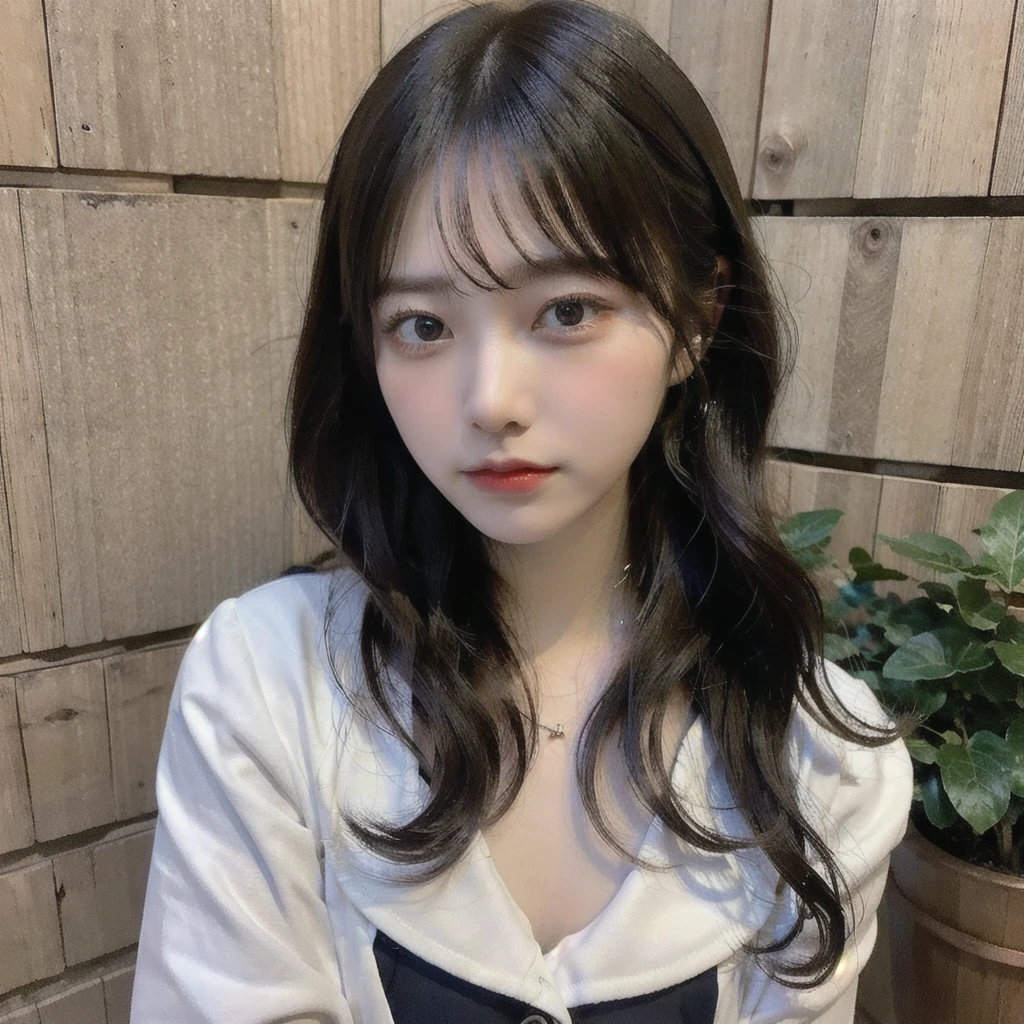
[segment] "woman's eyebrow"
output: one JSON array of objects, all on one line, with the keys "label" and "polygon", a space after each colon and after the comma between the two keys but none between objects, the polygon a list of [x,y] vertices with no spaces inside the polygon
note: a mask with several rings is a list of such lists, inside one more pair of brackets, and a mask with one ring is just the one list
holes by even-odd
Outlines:
[{"label": "woman's eyebrow", "polygon": [[[582,257],[561,254],[537,260],[535,266],[522,262],[500,272],[500,276],[513,288],[520,288],[545,275],[563,273],[580,273],[595,277],[602,276],[591,262]],[[407,293],[448,295],[456,290],[454,282],[448,276],[426,276],[422,277],[388,277],[383,282],[379,298],[382,299],[390,295]]]}]

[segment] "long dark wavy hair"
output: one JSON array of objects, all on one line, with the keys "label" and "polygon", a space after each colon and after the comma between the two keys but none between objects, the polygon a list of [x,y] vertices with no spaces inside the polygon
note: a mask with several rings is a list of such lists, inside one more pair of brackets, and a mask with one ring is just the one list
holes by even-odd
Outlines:
[{"label": "long dark wavy hair", "polygon": [[[885,731],[837,710],[823,691],[823,608],[814,583],[781,542],[765,487],[766,435],[776,398],[793,365],[793,347],[722,138],[701,96],[678,66],[635,22],[580,0],[468,5],[430,26],[391,57],[367,87],[340,138],[326,185],[310,289],[289,391],[289,467],[299,498],[339,556],[366,584],[359,649],[372,704],[430,777],[429,801],[406,823],[347,820],[361,842],[395,862],[423,866],[418,879],[436,878],[466,852],[479,829],[494,823],[515,801],[537,747],[536,709],[519,645],[503,614],[508,587],[488,558],[484,539],[428,480],[402,442],[377,385],[371,317],[411,194],[424,176],[449,163],[458,169],[450,198],[462,253],[497,287],[506,286],[475,244],[464,172],[469,156],[489,150],[502,154],[538,227],[563,252],[583,253],[591,266],[642,294],[674,329],[672,359],[684,345],[697,369],[667,392],[659,417],[630,470],[628,542],[640,612],[627,651],[582,726],[575,772],[586,810],[599,834],[625,859],[642,864],[615,836],[598,805],[594,774],[602,744],[617,730],[627,772],[643,805],[684,841],[713,852],[749,848],[749,840],[709,832],[688,816],[662,759],[661,736],[666,710],[685,688],[720,752],[732,791],[758,845],[796,895],[802,914],[782,944],[747,948],[755,956],[785,948],[809,918],[820,928],[821,946],[809,960],[767,972],[792,987],[812,987],[831,975],[847,940],[842,896],[849,891],[828,848],[803,815],[783,742],[797,701],[838,736],[872,747],[893,741],[907,726]],[[433,740],[432,764],[402,724],[389,666],[408,664],[414,714]],[[715,331],[703,305],[721,253],[733,267],[731,298]],[[698,362],[688,342],[696,333],[713,339]],[[824,874],[812,869],[808,850],[820,857]],[[503,753],[514,767],[503,786]]]}]

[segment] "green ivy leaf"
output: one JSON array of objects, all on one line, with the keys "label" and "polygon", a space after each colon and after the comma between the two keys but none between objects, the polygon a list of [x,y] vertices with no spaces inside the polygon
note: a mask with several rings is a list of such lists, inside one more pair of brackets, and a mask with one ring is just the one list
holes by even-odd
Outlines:
[{"label": "green ivy leaf", "polygon": [[888,658],[883,667],[883,675],[888,679],[918,680],[923,679],[940,679],[952,675],[956,670],[948,659],[946,649],[935,633],[927,632],[912,637],[905,642]]},{"label": "green ivy leaf", "polygon": [[983,730],[972,735],[967,744],[956,746],[947,743],[938,749],[936,759],[940,767],[943,785],[955,809],[971,826],[978,836],[995,825],[1004,815],[1008,807],[1010,794],[1009,780],[1012,760],[1007,741],[994,733]]},{"label": "green ivy leaf", "polygon": [[1017,676],[1007,670],[1004,666],[997,662],[978,675],[979,689],[987,698],[997,704],[1015,701],[1017,693],[1019,680]]},{"label": "green ivy leaf", "polygon": [[948,697],[944,689],[931,689],[918,685],[917,681],[892,678],[884,680],[882,691],[892,700],[922,717],[927,718],[943,707]]},{"label": "green ivy leaf", "polygon": [[908,751],[913,758],[918,761],[925,764],[931,764],[935,763],[936,757],[936,748],[925,739],[914,737],[908,737],[905,741]]},{"label": "green ivy leaf", "polygon": [[923,532],[914,532],[902,538],[893,538],[877,532],[876,536],[889,546],[895,553],[911,559],[919,564],[942,573],[959,572],[972,566],[972,558],[969,552],[959,544],[950,539],[933,533]]},{"label": "green ivy leaf", "polygon": [[921,798],[927,818],[934,826],[941,829],[951,827],[958,819],[957,812],[943,788],[938,773],[932,773],[923,780],[920,785]]},{"label": "green ivy leaf", "polygon": [[983,580],[973,579],[962,579],[957,583],[956,596],[961,616],[970,625],[981,630],[994,630],[998,624],[1007,614],[1005,602],[992,596],[989,592]]},{"label": "green ivy leaf", "polygon": [[810,573],[820,569],[836,565],[834,558],[825,549],[822,545],[813,545],[808,547],[794,550],[792,554],[806,572]]},{"label": "green ivy leaf", "polygon": [[855,643],[848,637],[827,631],[824,635],[824,647],[823,654],[826,659],[836,662],[852,657],[859,657],[861,652]]},{"label": "green ivy leaf", "polygon": [[1004,641],[1015,641],[1019,643],[1024,643],[1024,621],[1022,621],[1012,614],[1008,614],[1005,618],[1000,621],[995,633],[996,639]]},{"label": "green ivy leaf", "polygon": [[996,658],[987,641],[980,640],[962,623],[954,622],[950,625],[934,630],[935,635],[945,648],[949,662],[956,672],[966,673],[979,671],[995,663]]},{"label": "green ivy leaf", "polygon": [[912,624],[906,623],[896,623],[890,622],[886,627],[884,631],[885,639],[891,644],[896,647],[902,646],[919,632]]},{"label": "green ivy leaf", "polygon": [[1018,716],[1011,724],[1006,733],[1006,739],[1012,762],[1010,771],[1009,784],[1011,791],[1020,797],[1024,797],[1024,716]]},{"label": "green ivy leaf", "polygon": [[989,646],[995,653],[1002,665],[1011,672],[1020,676],[1024,676],[1024,643],[992,641]]},{"label": "green ivy leaf", "polygon": [[825,509],[808,511],[797,513],[784,520],[779,527],[779,532],[787,547],[794,552],[817,545],[828,539],[844,513],[838,509]]},{"label": "green ivy leaf", "polygon": [[988,561],[993,562],[998,571],[997,581],[1006,591],[1013,591],[1024,578],[1024,490],[1015,490],[1003,496],[994,505],[988,522],[980,528],[981,541],[989,557]]},{"label": "green ivy leaf", "polygon": [[957,606],[957,598],[955,593],[951,587],[946,583],[935,581],[923,581],[919,583],[919,587],[924,590],[930,599],[936,603],[942,605]]},{"label": "green ivy leaf", "polygon": [[875,561],[868,551],[861,547],[852,547],[849,552],[849,563],[855,574],[855,583],[889,580],[907,580],[907,575],[897,570],[888,568]]},{"label": "green ivy leaf", "polygon": [[959,733],[953,730],[948,730],[940,733],[947,743],[951,743],[955,745],[962,745],[963,740]]}]

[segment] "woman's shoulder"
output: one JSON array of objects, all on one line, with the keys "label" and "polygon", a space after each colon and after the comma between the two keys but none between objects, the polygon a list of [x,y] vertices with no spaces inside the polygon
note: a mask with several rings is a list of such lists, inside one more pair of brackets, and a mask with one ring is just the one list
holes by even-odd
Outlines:
[{"label": "woman's shoulder", "polygon": [[[805,692],[803,701],[796,704],[787,739],[794,766],[801,802],[807,814],[825,832],[832,846],[846,849],[852,857],[863,856],[865,865],[886,853],[904,836],[913,793],[912,763],[904,741],[898,738],[873,746],[837,734],[821,716]],[[874,735],[860,723],[879,728],[891,729],[895,720],[866,682],[828,659],[821,660],[818,678],[826,703],[858,733]]]},{"label": "woman's shoulder", "polygon": [[[317,720],[332,721],[339,703],[347,706],[349,695],[361,688],[362,673],[358,655],[358,638],[366,590],[358,574],[347,568],[321,572],[294,572],[259,584],[237,595],[221,600],[201,623],[183,654],[172,698],[172,707],[188,706],[215,715],[228,727],[245,728],[249,719],[259,715],[271,718],[281,730],[292,730],[296,741],[314,743]],[[330,644],[325,633],[330,624]]]}]

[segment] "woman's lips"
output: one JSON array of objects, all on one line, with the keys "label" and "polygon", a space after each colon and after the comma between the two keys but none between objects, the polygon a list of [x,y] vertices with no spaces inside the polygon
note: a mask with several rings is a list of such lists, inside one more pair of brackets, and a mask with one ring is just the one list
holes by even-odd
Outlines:
[{"label": "woman's lips", "polygon": [[555,467],[548,469],[519,469],[506,472],[499,472],[492,470],[480,470],[467,472],[468,478],[480,489],[494,493],[526,493],[536,489],[552,474],[557,471]]}]

